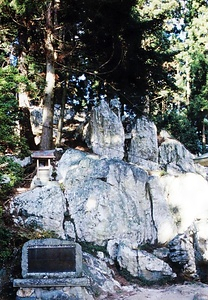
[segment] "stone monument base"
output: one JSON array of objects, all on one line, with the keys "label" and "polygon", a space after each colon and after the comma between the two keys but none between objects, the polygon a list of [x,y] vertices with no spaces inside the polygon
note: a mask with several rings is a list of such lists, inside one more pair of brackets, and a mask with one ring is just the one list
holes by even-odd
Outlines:
[{"label": "stone monument base", "polygon": [[13,279],[13,285],[15,288],[19,288],[16,294],[16,300],[85,300],[93,300],[94,298],[87,292],[86,287],[90,285],[90,280],[82,275],[82,253],[81,246],[76,243],[64,240],[54,239],[38,239],[36,240],[31,240],[25,243],[22,250],[22,260],[21,264],[22,268],[22,279]]},{"label": "stone monument base", "polygon": [[75,299],[80,300],[91,300],[94,298],[90,295],[89,295],[85,288],[91,284],[88,279],[84,277],[79,278],[54,278],[48,279],[50,278],[32,279],[29,278],[25,279],[16,279],[12,282],[14,287],[20,287],[16,294],[16,300],[48,300],[52,299],[67,300]]},{"label": "stone monument base", "polygon": [[88,279],[84,277],[81,277],[79,278],[35,278],[29,279],[31,278],[21,279],[14,279],[13,284],[14,287],[26,288],[30,288],[37,287],[35,288],[50,287],[86,287],[90,285],[90,284]]},{"label": "stone monument base", "polygon": [[50,300],[54,299],[63,300],[70,300],[74,299],[79,300],[93,300],[94,298],[87,291],[85,287],[56,287],[40,288],[34,287],[32,288],[21,288],[17,291],[16,296],[16,300]]}]

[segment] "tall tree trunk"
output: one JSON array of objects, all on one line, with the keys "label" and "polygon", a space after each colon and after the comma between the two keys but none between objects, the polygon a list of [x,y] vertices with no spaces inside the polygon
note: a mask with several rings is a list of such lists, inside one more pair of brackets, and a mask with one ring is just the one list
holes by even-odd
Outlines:
[{"label": "tall tree trunk", "polygon": [[188,60],[188,57],[186,60],[186,105],[189,105],[190,103],[191,88],[191,84],[190,69],[190,64]]},{"label": "tall tree trunk", "polygon": [[203,153],[207,152],[206,151],[206,126],[203,120],[202,127],[202,145]]},{"label": "tall tree trunk", "polygon": [[20,136],[25,138],[29,146],[29,149],[33,150],[37,150],[38,147],[37,146],[34,139],[34,135],[32,131],[32,128],[30,120],[30,112],[28,107],[20,107],[19,109],[21,113],[21,118],[19,122],[20,128]]},{"label": "tall tree trunk", "polygon": [[[30,113],[29,106],[30,106],[28,93],[26,89],[27,88],[26,84],[22,83],[19,83],[19,91],[18,95],[19,105],[19,110],[21,114],[21,117],[19,121],[19,126],[20,136],[25,138],[30,149],[33,150],[37,149],[37,145],[35,143],[34,135],[32,129],[30,118]],[[27,63],[28,43],[27,20],[25,20],[25,22],[24,27],[20,30],[18,38],[18,46],[19,50],[18,52],[19,60],[18,69],[21,75],[25,76],[27,79],[28,75],[28,67]]]},{"label": "tall tree trunk", "polygon": [[61,141],[61,138],[63,126],[64,115],[66,99],[67,95],[67,78],[68,74],[66,74],[66,79],[65,77],[64,84],[62,98],[60,114],[58,125],[58,131],[56,140],[56,144],[57,146],[60,145]]},{"label": "tall tree trunk", "polygon": [[42,134],[40,146],[40,150],[53,149],[53,102],[54,98],[55,78],[55,68],[54,64],[55,60],[55,54],[53,42],[54,37],[53,8],[53,4],[51,0],[47,7],[46,16],[46,36],[45,40],[46,58],[46,81],[45,94],[43,104],[43,121]]}]

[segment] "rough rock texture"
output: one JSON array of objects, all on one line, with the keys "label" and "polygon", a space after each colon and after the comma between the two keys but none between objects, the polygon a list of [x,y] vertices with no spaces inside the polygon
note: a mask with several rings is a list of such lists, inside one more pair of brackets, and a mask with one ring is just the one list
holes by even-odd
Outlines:
[{"label": "rough rock texture", "polygon": [[62,191],[59,186],[49,185],[41,188],[38,187],[33,190],[23,193],[14,198],[11,205],[10,211],[14,218],[15,223],[21,224],[27,227],[36,228],[40,228],[57,233],[60,237],[64,236],[63,224],[64,220],[64,214],[66,211],[66,202]]},{"label": "rough rock texture", "polygon": [[155,124],[145,117],[144,117],[137,119],[136,124],[132,131],[132,137],[128,153],[128,161],[145,167],[151,170],[152,169],[158,168],[157,161],[158,163],[158,151],[157,134],[157,130]]},{"label": "rough rock texture", "polygon": [[149,190],[149,196],[152,202],[152,214],[155,226],[157,229],[157,242],[160,244],[164,244],[171,240],[176,234],[177,236],[177,226],[175,222],[171,211],[163,190],[163,186],[161,183],[161,181],[163,177],[157,176],[150,176],[148,184]]},{"label": "rough rock texture", "polygon": [[17,295],[16,300],[26,300],[24,299],[33,300],[39,300],[37,299],[46,300],[94,300],[93,296],[89,294],[85,288],[78,287],[74,287],[52,288],[54,287],[47,289],[37,288],[33,287],[35,288],[22,288],[17,291]]},{"label": "rough rock texture", "polygon": [[113,273],[111,269],[106,264],[104,255],[99,259],[87,253],[83,253],[83,271],[85,275],[89,278],[91,282],[89,290],[90,290],[92,294],[112,293],[112,294],[116,292],[117,291],[121,290],[121,286],[118,281],[116,281],[113,277]]},{"label": "rough rock texture", "polygon": [[194,238],[194,234],[189,231],[185,232],[187,233],[177,235],[173,240],[169,242],[169,251],[170,249],[169,257],[172,262],[172,263],[176,265],[176,267],[180,269],[181,274],[184,274],[190,278],[197,279],[199,279],[199,276],[197,275],[197,271],[195,259]]},{"label": "rough rock texture", "polygon": [[159,161],[160,165],[164,167],[168,171],[168,167],[172,166],[172,168],[174,164],[176,170],[178,167],[178,171],[185,172],[195,172],[193,157],[189,151],[180,143],[176,140],[172,139],[169,139],[162,143],[159,149]]},{"label": "rough rock texture", "polygon": [[[94,109],[90,123],[91,127],[88,138],[93,150],[101,155],[85,153],[78,150],[67,149],[57,164],[57,182],[55,186],[50,184],[44,187],[37,187],[30,191],[15,197],[11,203],[11,213],[14,217],[15,222],[27,226],[36,227],[55,231],[60,237],[101,247],[108,255],[109,262],[115,262],[122,268],[128,270],[131,275],[151,282],[161,280],[173,278],[175,273],[186,278],[208,278],[207,270],[208,260],[208,185],[204,175],[193,162],[193,156],[178,142],[165,135],[161,141],[158,155],[156,129],[153,123],[146,118],[139,119],[133,132],[129,154],[130,162],[123,162],[123,129],[121,129],[119,106],[114,105],[114,113],[110,109],[107,103],[103,102]],[[90,258],[88,262],[94,271],[96,263]],[[150,246],[152,254],[141,250],[146,246]],[[109,126],[116,123],[115,129]],[[173,264],[174,272],[169,268]]]},{"label": "rough rock texture", "polygon": [[130,249],[123,244],[119,246],[118,255],[118,261],[121,267],[127,269],[134,277],[138,277],[142,280],[149,282],[157,282],[163,280],[169,280],[175,278],[176,276],[169,265],[162,260],[158,258],[154,255],[143,250]]},{"label": "rough rock texture", "polygon": [[202,262],[208,263],[208,219],[206,218],[202,218],[200,219],[196,219],[193,225],[193,229],[195,236],[195,245],[196,255],[197,261],[201,263]]},{"label": "rough rock texture", "polygon": [[168,172],[169,174],[176,175],[179,173],[184,173],[188,172],[197,173],[204,173],[204,176],[206,176],[206,172],[204,168],[200,168],[199,165],[194,164],[194,155],[189,152],[180,142],[172,138],[171,137],[167,132],[163,130],[160,134],[160,139],[164,139],[159,148],[158,158],[158,161],[161,167],[162,168]]},{"label": "rough rock texture", "polygon": [[[161,245],[166,244],[172,240],[179,234],[186,232],[189,228],[193,228],[194,235],[193,248],[189,245],[187,266],[192,266],[193,272],[188,267],[183,269],[184,276],[192,277],[197,276],[198,263],[208,263],[208,249],[207,245],[208,235],[208,224],[207,220],[208,210],[208,183],[201,175],[194,173],[179,173],[175,175],[165,175],[161,176],[160,172],[149,173],[135,164],[125,162],[119,159],[110,159],[72,149],[68,149],[59,160],[57,170],[61,188],[53,185],[35,189],[15,197],[11,205],[11,212],[15,217],[15,221],[27,226],[40,227],[46,230],[53,230],[59,235],[68,239],[91,243],[105,247],[108,252],[110,259],[117,261],[120,265],[125,267],[133,276],[141,277],[145,275],[147,280],[153,280],[147,272],[139,272],[138,262],[132,264],[132,256],[136,259],[135,250],[141,245]],[[153,270],[151,274],[154,279],[167,278],[161,267],[156,277]],[[193,262],[194,258],[190,255],[194,250],[197,255],[197,261]],[[155,262],[160,262],[155,258]]]},{"label": "rough rock texture", "polygon": [[122,159],[124,156],[124,144],[125,136],[124,131],[120,117],[119,110],[117,114],[111,110],[108,104],[103,99],[100,103],[100,105],[92,109],[92,110],[89,122],[85,129],[85,138],[89,148],[91,148],[93,152],[102,156],[106,156],[112,158],[117,158]]},{"label": "rough rock texture", "polygon": [[[79,160],[71,159],[71,167],[69,166],[63,182],[65,186],[68,205],[69,213],[75,224],[75,229],[78,239],[89,242],[93,242],[99,245],[106,245],[107,241],[113,239],[128,240],[130,244],[136,245],[149,242],[153,244],[156,239],[156,229],[152,219],[151,208],[151,201],[146,196],[148,192],[147,188],[148,174],[143,170],[135,165],[128,164],[120,160],[110,159],[99,159],[99,157],[94,155],[85,155]],[[74,152],[75,158],[79,158],[76,150],[70,150],[65,153],[60,161],[60,165],[62,165],[62,160],[65,161],[65,155],[68,156],[70,151],[72,158]]]}]

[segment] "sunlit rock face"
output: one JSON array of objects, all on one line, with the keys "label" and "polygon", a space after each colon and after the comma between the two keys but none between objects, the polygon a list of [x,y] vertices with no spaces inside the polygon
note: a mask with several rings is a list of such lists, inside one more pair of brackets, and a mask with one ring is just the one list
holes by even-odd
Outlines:
[{"label": "sunlit rock face", "polygon": [[195,222],[201,220],[206,220],[208,216],[208,182],[200,175],[192,173],[187,173],[183,174],[179,174],[176,176],[169,176],[171,175],[162,176],[160,179],[161,184],[162,184],[165,197],[169,206],[170,211],[174,219],[177,229],[178,233],[182,233],[188,229]]},{"label": "sunlit rock face", "polygon": [[61,237],[64,237],[64,231],[63,226],[64,218],[64,214],[66,211],[66,204],[64,196],[59,186],[52,186],[48,185],[41,188],[38,187],[33,190],[23,193],[15,197],[11,203],[10,211],[14,218],[14,222],[20,225],[30,228],[42,229],[48,231],[53,231]]},{"label": "sunlit rock face", "polygon": [[99,155],[104,156],[111,158],[116,158],[123,159],[124,155],[124,144],[125,138],[124,129],[121,120],[119,110],[117,114],[111,110],[108,104],[103,99],[98,106],[93,108],[90,117],[89,122],[85,129],[85,140],[89,148],[91,148],[94,153]]},{"label": "sunlit rock face", "polygon": [[[163,135],[158,149],[156,129],[153,123],[145,117],[138,119],[135,127],[132,132],[132,138],[128,155],[129,162],[123,161],[124,151],[124,134],[120,119],[119,106],[116,111],[112,111],[107,103],[102,100],[100,105],[94,109],[85,135],[93,152],[92,154],[68,148],[57,163],[57,181],[55,185],[49,184],[43,188],[37,187],[30,191],[14,198],[11,204],[11,212],[16,223],[31,227],[54,231],[61,237],[77,241],[90,243],[104,247],[110,260],[117,262],[121,268],[125,268],[131,275],[149,281],[161,280],[175,277],[175,271],[168,267],[173,264],[181,265],[181,275],[185,278],[198,278],[200,267],[203,263],[207,268],[208,260],[208,185],[203,169],[193,164],[193,156],[179,142],[172,139],[168,135]],[[164,247],[169,251],[164,259],[154,254],[152,249]],[[151,254],[141,250],[146,246]],[[172,255],[176,249],[177,255]]]},{"label": "sunlit rock face", "polygon": [[[193,241],[191,245],[194,250],[196,259],[196,264],[199,264],[203,262],[208,262],[208,182],[200,175],[192,173],[186,173],[184,174],[179,174],[176,176],[172,176],[168,175],[161,177],[160,181],[163,186],[164,195],[168,204],[169,208],[175,223],[177,227],[177,232],[181,235],[188,231],[190,236],[190,231]],[[193,265],[193,258],[191,263],[190,261],[186,264]],[[191,251],[189,244],[189,252]]]},{"label": "sunlit rock face", "polygon": [[164,244],[171,240],[178,232],[177,226],[174,219],[168,203],[163,190],[163,186],[161,182],[161,177],[159,176],[151,176],[149,179],[149,194],[152,200],[152,214],[155,226],[156,226],[157,230],[157,242],[160,244]]},{"label": "sunlit rock face", "polygon": [[207,175],[206,172],[206,168],[194,163],[194,155],[187,150],[184,146],[183,144],[173,138],[164,130],[162,130],[159,135],[159,140],[162,141],[158,149],[158,162],[160,166],[161,169],[165,170],[168,174],[177,176],[180,173],[186,173],[190,172],[193,173],[197,173],[201,175],[202,175],[205,179]]},{"label": "sunlit rock face", "polygon": [[148,169],[154,169],[158,168],[157,161],[158,163],[158,149],[157,134],[157,130],[155,124],[145,117],[140,117],[142,118],[137,119],[135,126],[132,131],[132,136],[128,153],[128,161],[145,167]]},{"label": "sunlit rock face", "polygon": [[[108,240],[117,238],[121,240],[128,239],[130,244],[135,245],[148,242],[154,243],[156,239],[156,229],[152,218],[151,205],[151,200],[148,196],[148,173],[135,165],[128,164],[120,160],[103,158],[102,160],[98,156],[88,154],[76,161],[73,158],[73,154],[78,158],[76,150],[69,151],[72,155],[71,166],[68,165],[68,171],[62,179],[66,190],[66,197],[70,216],[74,221],[76,233],[79,239],[89,242],[93,242],[99,245],[106,245]],[[63,156],[60,162],[60,167],[62,164]],[[66,151],[65,155],[68,155]]]},{"label": "sunlit rock face", "polygon": [[165,262],[154,255],[144,250],[132,249],[123,244],[119,246],[118,255],[118,261],[121,267],[127,269],[134,277],[138,277],[148,282],[156,282],[162,280],[168,279],[172,279],[176,277],[171,267]]},{"label": "sunlit rock face", "polygon": [[147,172],[135,165],[126,163],[120,160],[103,158],[101,160],[98,155],[87,154],[77,150],[69,149],[64,154],[59,162],[58,175],[61,180],[64,184],[66,191],[66,196],[69,207],[69,213],[73,219],[76,225],[76,231],[80,239],[99,244],[104,244],[109,240],[129,240],[129,244],[136,245],[144,243],[153,243],[156,241],[161,244],[168,242],[177,234],[177,227],[164,195],[163,186],[160,181],[160,176],[149,176]]},{"label": "sunlit rock face", "polygon": [[180,172],[195,172],[195,167],[193,159],[193,155],[179,142],[176,140],[169,138],[167,138],[161,145],[159,148],[159,161],[160,165],[168,171],[171,167],[175,166],[175,170],[179,171]]},{"label": "sunlit rock face", "polygon": [[[179,234],[183,233],[193,227],[194,241],[193,245],[189,245],[188,253],[192,253],[197,249],[198,257],[200,256],[203,261],[207,261],[207,235],[208,229],[207,225],[208,207],[208,183],[201,175],[194,173],[183,173],[179,172],[175,175],[162,174],[158,172],[154,175],[149,174],[137,165],[127,163],[117,159],[100,158],[98,155],[82,153],[80,151],[71,149],[66,151],[59,163],[59,172],[65,187],[65,193],[70,216],[74,223],[76,234],[79,240],[89,242],[107,247],[110,257],[125,265],[129,262],[128,269],[132,275],[136,272],[127,258],[125,264],[120,250],[125,243],[125,258],[133,250],[144,244],[160,245],[167,244]],[[194,268],[193,258],[188,255],[192,261],[186,263],[193,266],[192,271],[187,267],[184,272],[184,276],[198,277]],[[169,276],[174,275],[170,272]]]}]

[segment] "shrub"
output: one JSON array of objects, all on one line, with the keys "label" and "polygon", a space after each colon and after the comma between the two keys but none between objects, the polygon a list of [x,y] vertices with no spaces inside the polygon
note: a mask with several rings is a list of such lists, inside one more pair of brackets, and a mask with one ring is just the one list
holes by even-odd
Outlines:
[{"label": "shrub", "polygon": [[[4,201],[11,192],[13,188],[19,184],[22,181],[23,177],[23,168],[18,164],[8,157],[4,156],[0,157],[0,197],[1,201]],[[8,180],[6,181],[4,180],[5,176],[6,176]]]},{"label": "shrub", "polygon": [[11,235],[10,231],[6,227],[3,221],[2,214],[3,216],[3,210],[1,206],[0,207],[0,250],[1,248],[0,255],[0,262],[1,266],[5,259],[7,259],[11,254],[11,250],[10,245]]}]

